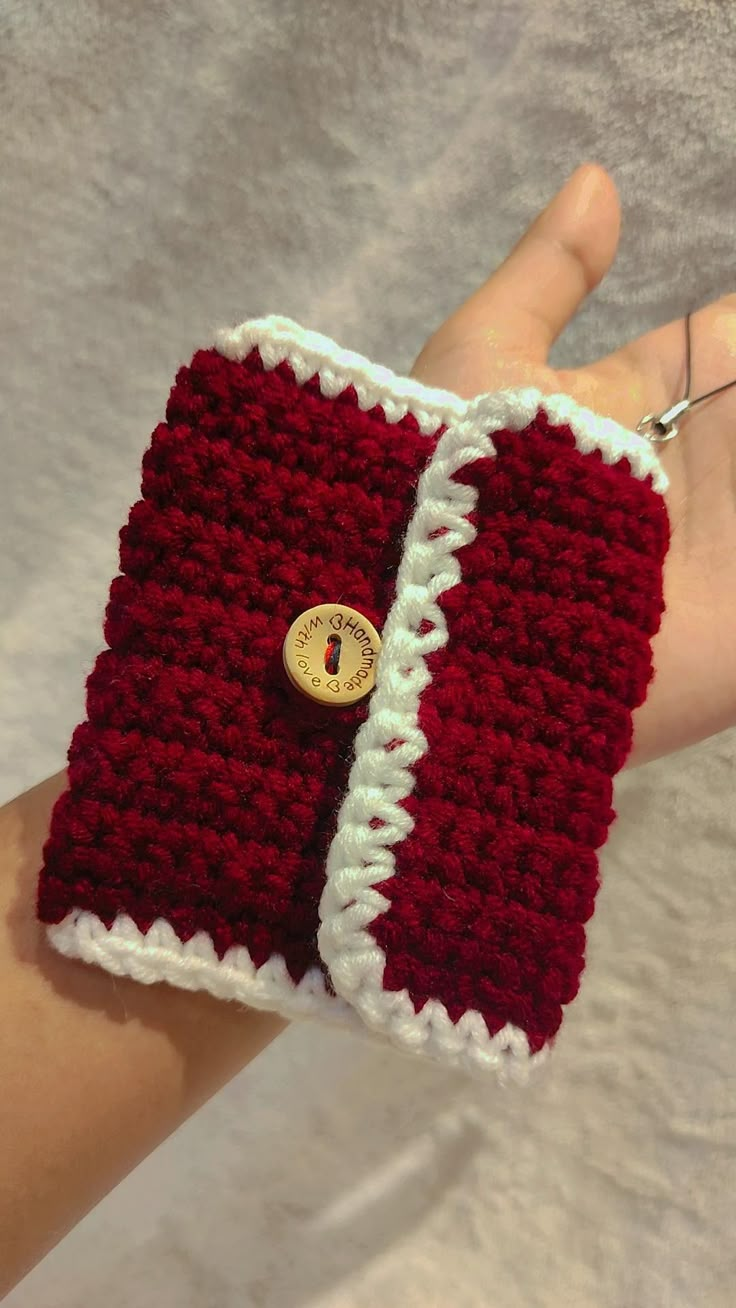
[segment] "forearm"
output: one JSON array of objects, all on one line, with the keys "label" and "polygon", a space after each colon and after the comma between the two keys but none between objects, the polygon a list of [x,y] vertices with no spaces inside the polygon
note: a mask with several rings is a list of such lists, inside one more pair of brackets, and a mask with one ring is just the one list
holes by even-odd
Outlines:
[{"label": "forearm", "polygon": [[0,1118],[3,1164],[0,1170],[0,1292],[5,1291],[141,1159],[267,1044],[284,1026],[283,1019],[161,985],[145,986],[60,957],[49,948],[34,915],[35,885],[52,805],[65,783],[60,774],[0,809],[0,1067],[2,1071]]}]

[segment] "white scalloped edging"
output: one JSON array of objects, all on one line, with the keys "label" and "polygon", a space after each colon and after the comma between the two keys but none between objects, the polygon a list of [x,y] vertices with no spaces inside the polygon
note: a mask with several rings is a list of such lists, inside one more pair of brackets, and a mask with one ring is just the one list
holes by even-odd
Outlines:
[{"label": "white scalloped edging", "polygon": [[127,914],[118,916],[109,928],[94,913],[74,909],[58,924],[46,926],[47,935],[54,948],[63,955],[97,965],[118,976],[126,976],[144,984],[164,982],[189,991],[205,990],[217,998],[237,1001],[250,1007],[278,1011],[287,1017],[315,1017],[341,1024],[356,1025],[356,1016],[346,1003],[327,992],[323,974],[319,968],[311,968],[298,985],[292,981],[282,957],[275,955],[259,968],[255,967],[245,946],[232,947],[219,959],[211,939],[205,932],[199,932],[184,943],[180,940],[169,923],[159,918],[144,934]]},{"label": "white scalloped edging", "polygon": [[318,373],[321,392],[326,396],[334,398],[350,386],[355,388],[360,409],[367,411],[380,404],[389,423],[398,422],[409,412],[415,417],[423,434],[432,434],[441,425],[461,415],[467,403],[454,393],[426,386],[417,380],[399,375],[357,353],[342,348],[332,339],[301,327],[289,318],[271,315],[260,319],[252,319],[233,329],[222,329],[216,334],[215,346],[219,353],[232,360],[241,361],[257,346],[265,369],[270,370],[287,360],[300,385]]},{"label": "white scalloped edging", "polygon": [[424,434],[432,434],[439,426],[471,416],[482,404],[494,431],[506,427],[517,430],[530,423],[539,407],[544,408],[553,423],[570,424],[582,453],[598,448],[609,464],[629,457],[634,475],[642,479],[651,474],[656,491],[663,493],[668,484],[654,446],[646,438],[623,427],[613,419],[601,417],[561,392],[547,395],[535,388],[508,388],[467,400],[450,391],[429,387],[345,348],[329,337],[302,327],[286,316],[270,315],[245,321],[237,327],[220,329],[215,335],[215,348],[225,357],[239,362],[257,347],[265,368],[270,370],[287,360],[299,384],[318,374],[321,393],[333,398],[350,386],[355,387],[360,408],[367,411],[379,403],[389,423],[397,422],[410,411]]}]

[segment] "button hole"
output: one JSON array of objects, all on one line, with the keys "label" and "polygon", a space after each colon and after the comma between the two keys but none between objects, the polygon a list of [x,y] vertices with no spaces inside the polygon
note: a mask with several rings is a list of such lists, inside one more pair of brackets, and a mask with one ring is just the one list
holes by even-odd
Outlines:
[{"label": "button hole", "polygon": [[336,634],[330,634],[327,639],[327,643],[324,655],[324,664],[325,670],[329,675],[334,676],[339,672],[341,654],[342,640],[340,636]]}]

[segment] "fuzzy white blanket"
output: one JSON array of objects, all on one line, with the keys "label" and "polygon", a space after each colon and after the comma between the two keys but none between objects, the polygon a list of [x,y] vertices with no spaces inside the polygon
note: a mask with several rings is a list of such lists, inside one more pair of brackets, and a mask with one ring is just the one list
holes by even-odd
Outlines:
[{"label": "fuzzy white blanket", "polygon": [[[162,409],[173,370],[218,325],[278,310],[402,370],[409,366],[425,335],[481,280],[576,163],[594,157],[611,169],[622,192],[626,224],[616,269],[557,349],[558,361],[585,358],[734,287],[734,10],[727,4],[497,0],[311,0],[188,0],[143,4],[130,0],[8,0],[0,12],[0,366],[3,403],[0,493],[0,784],[5,798],[60,767],[94,654],[121,521],[136,493],[140,453]],[[734,734],[623,778],[619,823],[604,857],[604,884],[590,938],[588,973],[545,1078],[526,1093],[474,1086],[341,1035],[295,1028],[120,1186],[7,1301],[13,1308],[243,1308],[730,1308],[736,1295],[734,1150],[736,1139],[733,1005],[736,981],[733,772]]]}]

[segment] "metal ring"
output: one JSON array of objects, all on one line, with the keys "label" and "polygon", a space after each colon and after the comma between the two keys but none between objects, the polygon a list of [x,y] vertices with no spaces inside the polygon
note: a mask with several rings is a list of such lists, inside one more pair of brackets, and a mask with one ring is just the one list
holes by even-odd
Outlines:
[{"label": "metal ring", "polygon": [[678,435],[679,429],[676,424],[662,424],[657,414],[647,414],[639,422],[636,429],[637,433],[644,435],[650,442],[659,444],[668,442]]}]

